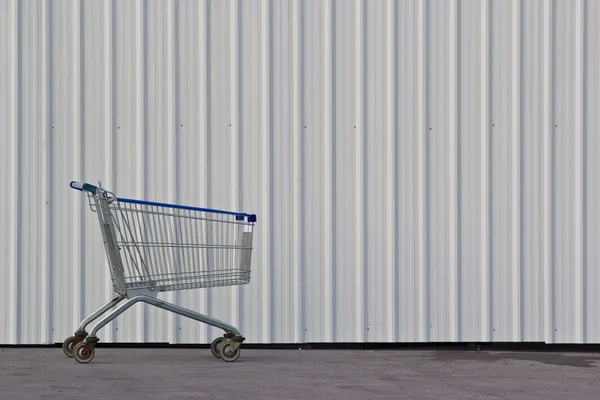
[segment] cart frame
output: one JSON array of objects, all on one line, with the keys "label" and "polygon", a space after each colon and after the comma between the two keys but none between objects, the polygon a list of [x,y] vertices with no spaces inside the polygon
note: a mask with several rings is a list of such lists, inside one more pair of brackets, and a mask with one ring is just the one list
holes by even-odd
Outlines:
[{"label": "cart frame", "polygon": [[[256,215],[219,210],[120,198],[99,186],[72,181],[70,187],[87,193],[92,211],[96,212],[100,226],[114,289],[116,295],[108,302],[81,321],[73,336],[66,339],[63,344],[63,353],[81,363],[89,363],[94,357],[98,331],[136,303],[142,302],[221,329],[226,333],[212,342],[211,349],[214,356],[230,362],[239,359],[241,344],[245,339],[236,327],[216,319],[157,298],[158,292],[165,291],[245,284],[249,282],[253,227],[256,222]],[[115,212],[123,211],[114,204],[123,203],[136,207],[125,210],[136,214],[138,221],[141,215],[153,214],[152,218],[201,219],[196,217],[175,214],[173,210],[187,210],[188,214],[216,215],[220,219],[205,219],[213,224],[225,223],[227,218],[234,219],[235,229],[243,227],[244,233],[235,238],[239,243],[235,246],[230,243],[226,246],[194,243],[193,246],[172,234],[168,243],[158,242],[152,244],[156,249],[140,249],[140,240],[153,234],[129,226],[115,217]],[[217,250],[235,252],[236,258],[229,257],[226,261],[237,260],[234,268],[213,271],[212,263],[225,262],[221,259],[205,261],[202,271],[194,271],[193,279],[190,271],[168,274],[158,274],[143,256],[150,256],[153,251],[160,255],[161,251],[183,252],[183,248],[193,254],[203,250],[207,254]],[[94,322],[89,334],[85,328]],[[163,213],[149,210],[171,210]],[[121,253],[125,253],[125,264]],[[122,231],[129,230],[129,236]],[[163,257],[161,266],[166,263]]]}]

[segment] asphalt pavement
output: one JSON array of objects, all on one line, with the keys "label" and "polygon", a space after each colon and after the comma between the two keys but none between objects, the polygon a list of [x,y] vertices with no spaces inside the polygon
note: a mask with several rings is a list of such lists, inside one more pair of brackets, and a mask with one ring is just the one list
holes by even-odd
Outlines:
[{"label": "asphalt pavement", "polygon": [[154,348],[98,348],[91,364],[80,364],[65,356],[60,348],[2,348],[0,352],[0,399],[183,399],[600,399],[600,353],[557,353],[463,351],[357,350],[243,350],[240,358],[231,364],[211,356],[210,349]]}]

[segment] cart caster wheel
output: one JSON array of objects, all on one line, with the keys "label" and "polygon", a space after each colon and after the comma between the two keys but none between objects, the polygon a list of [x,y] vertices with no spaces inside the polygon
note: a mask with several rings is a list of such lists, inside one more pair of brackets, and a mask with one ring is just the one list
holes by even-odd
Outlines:
[{"label": "cart caster wheel", "polygon": [[82,363],[88,363],[94,358],[95,354],[95,348],[86,349],[86,341],[84,341],[79,343],[74,347],[73,352],[73,356],[77,362]]},{"label": "cart caster wheel", "polygon": [[221,358],[220,349],[220,348],[222,344],[225,339],[224,337],[218,337],[211,343],[211,347],[210,348],[213,355],[217,358]]},{"label": "cart caster wheel", "polygon": [[239,357],[241,353],[240,347],[235,348],[235,342],[229,340],[224,343],[222,343],[220,347],[220,351],[221,359],[227,362],[232,362],[236,361]]},{"label": "cart caster wheel", "polygon": [[75,341],[76,338],[73,336],[66,338],[63,343],[62,347],[64,354],[68,357],[73,358],[73,351],[76,344]]}]

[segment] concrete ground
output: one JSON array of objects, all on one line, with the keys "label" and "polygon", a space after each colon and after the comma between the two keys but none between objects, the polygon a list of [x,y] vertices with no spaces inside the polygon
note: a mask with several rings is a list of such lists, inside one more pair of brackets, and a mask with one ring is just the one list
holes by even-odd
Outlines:
[{"label": "concrete ground", "polygon": [[0,399],[215,399],[509,399],[600,399],[600,354],[539,353],[442,351],[371,350],[243,350],[240,359],[233,363],[226,363],[212,356],[209,349],[166,349],[98,348],[91,364],[80,364],[64,355],[60,348],[2,348],[0,352]]}]

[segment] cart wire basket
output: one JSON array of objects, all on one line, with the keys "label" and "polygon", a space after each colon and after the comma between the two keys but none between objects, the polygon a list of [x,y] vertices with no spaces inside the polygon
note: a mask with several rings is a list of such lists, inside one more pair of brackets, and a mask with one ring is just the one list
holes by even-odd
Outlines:
[{"label": "cart wire basket", "polygon": [[[248,284],[250,280],[253,229],[257,219],[255,214],[251,214],[152,202],[116,197],[113,193],[93,184],[71,181],[71,188],[87,193],[91,211],[96,213],[99,222],[115,293],[115,297],[83,320],[74,334],[63,342],[63,353],[81,363],[88,363],[95,357],[95,346],[98,341],[96,332],[137,302],[143,302],[210,325],[221,329],[226,333],[212,342],[211,351],[214,356],[228,362],[236,361],[240,355],[240,345],[245,339],[236,328],[226,323],[157,298],[158,292]],[[85,327],[96,321],[88,335]]]}]

